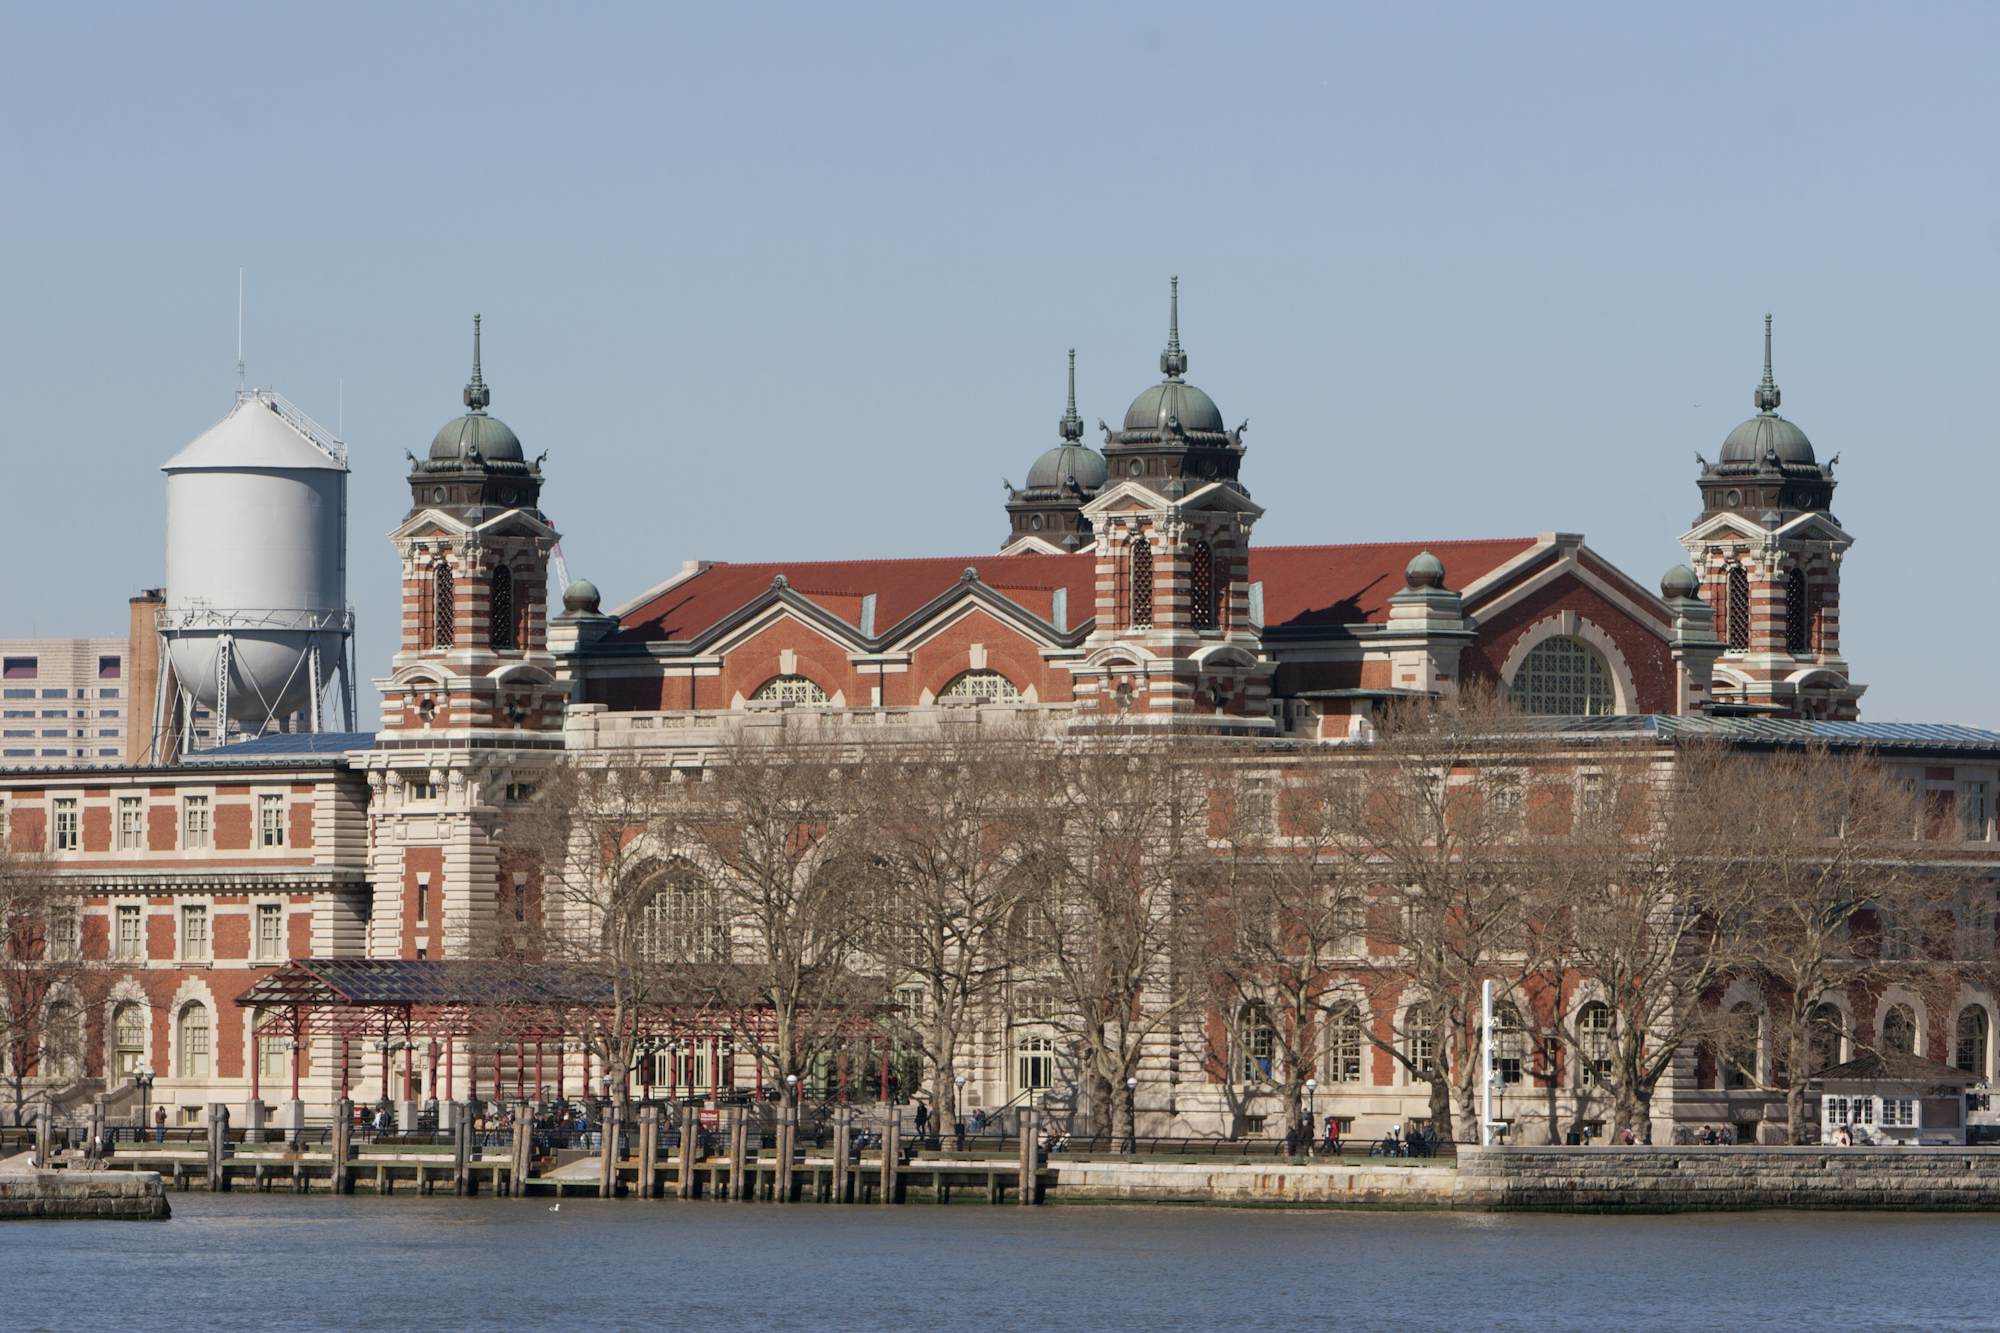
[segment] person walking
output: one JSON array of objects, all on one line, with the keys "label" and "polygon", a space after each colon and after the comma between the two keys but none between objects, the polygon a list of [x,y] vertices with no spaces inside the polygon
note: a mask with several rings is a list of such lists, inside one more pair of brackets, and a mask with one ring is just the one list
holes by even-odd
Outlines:
[{"label": "person walking", "polygon": [[167,1111],[163,1105],[155,1109],[154,1115],[155,1141],[160,1144],[164,1144],[166,1137]]},{"label": "person walking", "polygon": [[921,1144],[925,1140],[930,1117],[929,1104],[919,1101],[915,1111],[915,1129],[917,1141]]},{"label": "person walking", "polygon": [[1329,1156],[1339,1157],[1341,1144],[1339,1122],[1334,1116],[1329,1115],[1326,1120],[1325,1151]]}]

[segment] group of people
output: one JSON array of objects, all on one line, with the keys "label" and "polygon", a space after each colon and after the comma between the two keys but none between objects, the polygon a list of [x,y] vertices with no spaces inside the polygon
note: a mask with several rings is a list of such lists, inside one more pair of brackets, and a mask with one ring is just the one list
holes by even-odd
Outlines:
[{"label": "group of people", "polygon": [[1324,1135],[1316,1138],[1314,1124],[1310,1116],[1295,1121],[1288,1130],[1284,1142],[1284,1155],[1289,1158],[1316,1150],[1323,1155],[1338,1156],[1341,1149],[1341,1131],[1338,1119],[1329,1114],[1325,1120]]},{"label": "group of people", "polygon": [[1431,1158],[1437,1154],[1438,1137],[1434,1126],[1428,1124],[1412,1128],[1406,1136],[1402,1124],[1395,1124],[1371,1150],[1371,1155],[1404,1158]]}]

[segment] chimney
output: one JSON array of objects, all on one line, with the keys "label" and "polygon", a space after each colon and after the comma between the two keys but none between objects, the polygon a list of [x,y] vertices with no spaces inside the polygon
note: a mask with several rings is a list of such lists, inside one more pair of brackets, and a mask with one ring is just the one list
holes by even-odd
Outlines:
[{"label": "chimney", "polygon": [[164,605],[164,589],[148,589],[129,599],[129,641],[127,654],[125,763],[135,765],[158,761],[154,751],[155,732],[161,721],[154,715],[161,665],[157,617]]}]

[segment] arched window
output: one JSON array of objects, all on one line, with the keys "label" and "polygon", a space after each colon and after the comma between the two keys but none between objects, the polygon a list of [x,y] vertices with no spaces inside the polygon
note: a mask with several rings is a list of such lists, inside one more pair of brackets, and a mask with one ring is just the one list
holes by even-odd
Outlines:
[{"label": "arched window", "polygon": [[1515,1005],[1504,1001],[1495,1004],[1493,1014],[1494,1073],[1497,1080],[1503,1086],[1517,1085],[1523,1081],[1525,1044],[1521,1016]]},{"label": "arched window", "polygon": [[1218,623],[1213,554],[1208,542],[1196,540],[1188,548],[1188,557],[1191,625],[1197,629],[1212,629]]},{"label": "arched window", "polygon": [[1883,1016],[1881,1023],[1880,1049],[1884,1052],[1916,1053],[1917,1033],[1914,1012],[1906,1005],[1897,1004],[1890,1007]]},{"label": "arched window", "polygon": [[1786,573],[1785,590],[1785,607],[1787,651],[1796,654],[1806,654],[1811,646],[1807,578],[1804,569],[1794,566]]},{"label": "arched window", "polygon": [[1725,1089],[1747,1089],[1758,1085],[1758,1055],[1761,1033],[1759,1013],[1749,1002],[1740,1002],[1731,1008],[1723,1045],[1723,1081]]},{"label": "arched window", "polygon": [[1578,1078],[1586,1086],[1607,1086],[1611,1080],[1614,1015],[1609,1006],[1601,1001],[1590,1001],[1578,1011],[1577,1026],[1580,1051]]},{"label": "arched window", "polygon": [[752,699],[759,701],[772,701],[805,706],[826,706],[831,700],[823,688],[807,677],[795,674],[774,676],[756,690]]},{"label": "arched window", "polygon": [[40,1057],[40,1072],[51,1080],[66,1081],[79,1077],[82,1072],[82,1013],[74,1004],[64,999],[52,999],[47,1003]]},{"label": "arched window", "polygon": [[1844,1038],[1844,1026],[1843,1015],[1837,1006],[1823,1002],[1812,1009],[1808,1019],[1808,1042],[1811,1065],[1809,1075],[1841,1063]]},{"label": "arched window", "polygon": [[1328,1083],[1355,1084],[1362,1082],[1364,1037],[1361,1014],[1358,1006],[1350,1001],[1334,1007],[1327,1016],[1327,1049],[1325,1065],[1325,1078]]},{"label": "arched window", "polygon": [[1953,1065],[1984,1080],[1989,1074],[1988,1048],[1989,1044],[1990,1021],[1985,1007],[1976,1004],[1967,1007],[1957,1017]]},{"label": "arched window", "polygon": [[184,1079],[207,1078],[210,1072],[211,1032],[208,1010],[200,1002],[190,1002],[180,1011],[179,1022],[180,1037],[178,1077]]},{"label": "arched window", "polygon": [[729,960],[730,948],[729,932],[719,897],[711,881],[686,862],[676,862],[647,881],[639,911],[640,950],[644,957],[654,962],[721,963]]},{"label": "arched window", "polygon": [[1135,628],[1150,628],[1153,621],[1154,574],[1152,549],[1148,541],[1141,535],[1132,542],[1130,561],[1130,625]]},{"label": "arched window", "polygon": [[1263,1004],[1253,1003],[1244,1006],[1239,1014],[1237,1038],[1237,1078],[1249,1082],[1267,1081],[1274,1076],[1275,1034],[1268,1009]]},{"label": "arched window", "polygon": [[1542,640],[1522,659],[1509,689],[1512,702],[1526,713],[1542,715],[1575,716],[1608,714],[1614,710],[1615,697],[1606,663],[1594,648],[1576,637],[1558,635]]},{"label": "arched window", "polygon": [[455,598],[453,576],[448,564],[440,559],[432,568],[432,641],[434,648],[451,648],[455,642]]},{"label": "arched window", "polygon": [[1750,606],[1748,577],[1741,565],[1731,565],[1727,576],[1726,597],[1727,645],[1729,651],[1746,651],[1750,645]]},{"label": "arched window", "polygon": [[491,577],[489,618],[491,646],[496,650],[512,650],[517,647],[513,576],[509,566],[502,564],[495,568]]},{"label": "arched window", "polygon": [[1407,1037],[1406,1047],[1414,1078],[1423,1079],[1440,1069],[1442,1026],[1435,1011],[1425,1006],[1412,1008],[1406,1016]]},{"label": "arched window", "polygon": [[121,1081],[129,1079],[145,1062],[145,1014],[142,1006],[136,1003],[124,1003],[113,1011],[112,1026],[113,1039],[112,1064],[114,1078]]},{"label": "arched window", "polygon": [[988,670],[969,670],[953,678],[940,693],[940,699],[973,699],[1003,703],[1017,703],[1023,700],[1022,692],[1007,677],[996,671]]}]

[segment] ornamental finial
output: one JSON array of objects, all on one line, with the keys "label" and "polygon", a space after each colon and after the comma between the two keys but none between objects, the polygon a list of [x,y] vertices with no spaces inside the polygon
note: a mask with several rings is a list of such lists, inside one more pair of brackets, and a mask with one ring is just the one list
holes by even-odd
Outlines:
[{"label": "ornamental finial", "polygon": [[1167,346],[1161,356],[1160,363],[1163,374],[1169,380],[1177,380],[1186,372],[1188,359],[1180,343],[1178,329],[1178,279],[1175,275],[1170,278],[1170,326]]},{"label": "ornamental finial", "polygon": [[1780,404],[1781,396],[1773,378],[1772,355],[1772,316],[1768,312],[1765,318],[1763,378],[1754,396],[1754,403],[1761,413],[1772,414]]},{"label": "ornamental finial", "polygon": [[490,390],[483,380],[481,369],[481,315],[474,314],[474,345],[471,377],[463,393],[463,402],[471,413],[483,413],[491,400]]},{"label": "ornamental finial", "polygon": [[1062,439],[1075,444],[1081,440],[1084,427],[1076,406],[1075,348],[1068,351],[1068,387],[1066,411],[1059,423],[1059,431]]}]

